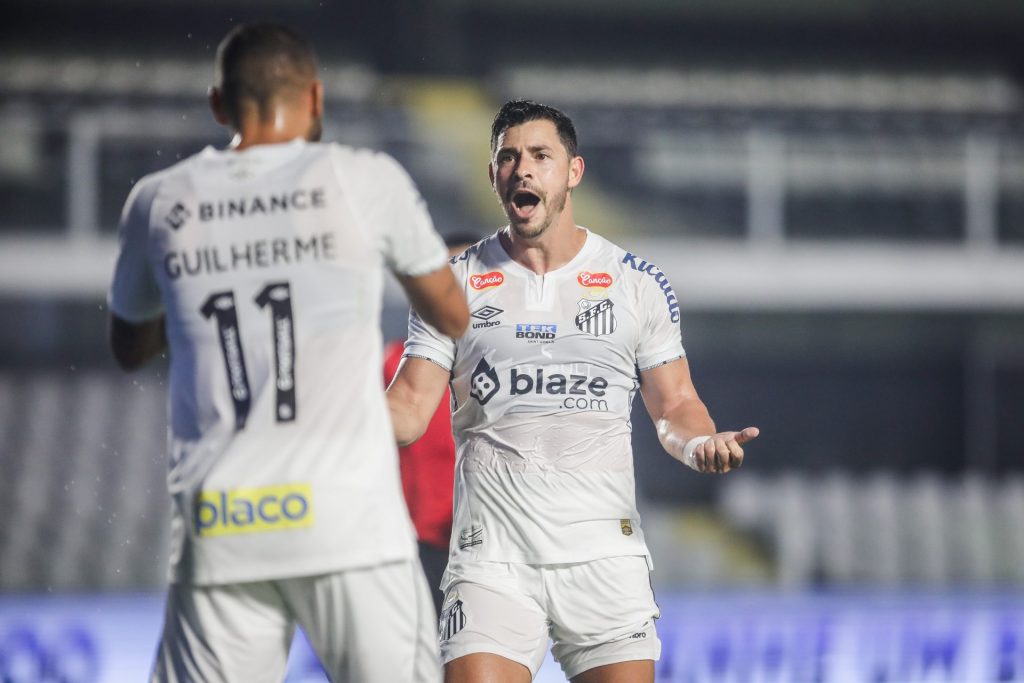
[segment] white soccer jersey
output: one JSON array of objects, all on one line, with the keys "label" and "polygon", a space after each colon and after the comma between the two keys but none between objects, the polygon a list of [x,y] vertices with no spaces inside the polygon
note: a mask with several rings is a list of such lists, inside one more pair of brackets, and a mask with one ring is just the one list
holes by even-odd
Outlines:
[{"label": "white soccer jersey", "polygon": [[256,146],[240,152],[209,149],[137,183],[122,216],[121,247],[110,295],[111,312],[129,321],[143,321],[164,313],[170,352],[170,490],[173,500],[172,581],[211,584],[309,575],[415,556],[414,535],[402,497],[393,434],[382,390],[380,312],[384,266],[413,277],[443,267],[448,256],[419,195],[406,173],[388,155],[296,140],[285,144]]},{"label": "white soccer jersey", "polygon": [[453,429],[457,444],[455,511],[451,548],[452,560],[482,560],[546,564],[576,562],[621,555],[648,555],[636,509],[631,437],[630,409],[641,371],[683,357],[677,300],[664,274],[651,264],[588,231],[584,246],[569,264],[540,276],[510,259],[496,235],[486,239],[452,261],[458,279],[464,283],[472,317],[469,331],[457,341],[441,336],[413,315],[405,355],[426,358],[452,371]]}]

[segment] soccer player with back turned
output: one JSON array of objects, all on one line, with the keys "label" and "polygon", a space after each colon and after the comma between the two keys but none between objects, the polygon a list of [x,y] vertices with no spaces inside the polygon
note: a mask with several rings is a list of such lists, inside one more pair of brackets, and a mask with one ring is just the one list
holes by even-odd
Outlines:
[{"label": "soccer player with back turned", "polygon": [[295,625],[302,626],[332,680],[365,682],[434,681],[440,677],[432,607],[399,481],[396,453],[380,376],[382,342],[378,325],[385,266],[397,275],[419,315],[446,335],[460,336],[469,319],[464,297],[447,264],[446,251],[410,178],[392,158],[379,153],[319,142],[324,95],[312,49],[304,39],[280,24],[253,24],[234,29],[217,52],[217,84],[209,94],[215,117],[236,134],[228,150],[209,149],[136,183],[123,211],[119,254],[110,295],[112,349],[121,366],[131,370],[166,348],[170,354],[170,491],[173,503],[170,581],[164,627],[153,672],[153,681],[281,681]]}]

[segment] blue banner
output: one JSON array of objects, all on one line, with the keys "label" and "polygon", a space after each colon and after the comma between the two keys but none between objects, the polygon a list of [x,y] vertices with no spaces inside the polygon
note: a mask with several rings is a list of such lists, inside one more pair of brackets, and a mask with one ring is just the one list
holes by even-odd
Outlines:
[{"label": "blue banner", "polygon": [[[661,683],[1024,683],[1024,594],[948,594],[872,593],[840,594],[658,594],[662,615],[657,627],[664,649],[656,670]],[[7,683],[118,683],[147,680],[162,622],[162,595],[123,595],[0,597],[0,681]],[[318,683],[326,680],[307,641],[300,634],[293,645],[287,683]],[[536,680],[541,683],[565,680],[550,654]]]}]

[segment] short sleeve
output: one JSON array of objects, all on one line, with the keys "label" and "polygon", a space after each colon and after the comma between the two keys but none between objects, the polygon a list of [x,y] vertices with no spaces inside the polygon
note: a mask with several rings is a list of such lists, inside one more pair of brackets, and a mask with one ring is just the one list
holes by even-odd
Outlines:
[{"label": "short sleeve", "polygon": [[685,352],[681,339],[679,306],[676,296],[667,277],[656,267],[642,276],[638,284],[638,298],[639,316],[642,326],[637,347],[637,365],[640,370],[647,370],[685,356]]},{"label": "short sleeve", "polygon": [[119,224],[119,249],[108,299],[109,309],[116,316],[132,323],[148,321],[157,317],[164,311],[159,288],[152,270],[148,253],[150,211],[159,182],[143,180],[136,184],[125,203]]},{"label": "short sleeve", "polygon": [[408,334],[403,357],[420,357],[435,363],[445,369],[450,371],[454,367],[455,355],[455,340],[441,334],[418,316],[414,311],[410,311]]},{"label": "short sleeve", "polygon": [[355,199],[387,267],[396,274],[415,277],[438,270],[446,264],[448,256],[442,239],[435,230],[425,202],[408,173],[389,155],[377,152],[365,157],[367,176],[355,179],[366,189]]}]

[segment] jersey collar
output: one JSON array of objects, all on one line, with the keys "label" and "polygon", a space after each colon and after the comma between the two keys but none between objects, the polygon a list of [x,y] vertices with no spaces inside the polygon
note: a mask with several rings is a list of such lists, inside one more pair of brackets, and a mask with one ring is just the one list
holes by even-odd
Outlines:
[{"label": "jersey collar", "polygon": [[597,242],[596,236],[583,226],[579,226],[585,233],[585,242],[569,262],[540,276],[514,260],[508,253],[499,238],[496,232],[491,239],[491,245],[492,257],[496,265],[512,275],[523,277],[545,277],[552,276],[556,277],[562,274],[578,270],[580,266],[596,248]]}]

